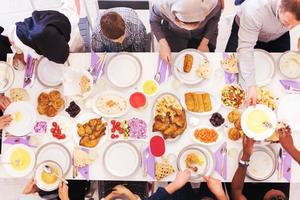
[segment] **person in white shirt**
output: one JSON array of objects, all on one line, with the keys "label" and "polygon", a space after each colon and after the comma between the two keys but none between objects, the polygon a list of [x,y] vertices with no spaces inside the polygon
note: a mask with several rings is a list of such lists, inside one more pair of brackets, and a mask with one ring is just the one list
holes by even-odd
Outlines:
[{"label": "person in white shirt", "polygon": [[[248,90],[247,99],[247,105],[256,105],[255,71],[255,67],[264,67],[262,66],[254,66],[254,48],[258,48],[263,49],[269,52],[282,52],[290,50],[290,39],[289,30],[300,24],[300,0],[246,0],[241,6],[241,8],[238,12],[233,23],[231,34],[226,47],[226,52],[238,52],[239,65],[241,74],[241,78],[245,81],[245,85]],[[300,51],[300,40],[298,40],[298,48]]]}]

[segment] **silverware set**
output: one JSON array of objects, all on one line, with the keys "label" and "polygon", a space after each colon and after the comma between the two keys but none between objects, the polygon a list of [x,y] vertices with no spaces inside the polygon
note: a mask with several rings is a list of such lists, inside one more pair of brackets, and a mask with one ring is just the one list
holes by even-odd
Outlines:
[{"label": "silverware set", "polygon": [[227,152],[226,142],[222,147],[220,151],[222,157],[221,164],[221,176],[224,177],[225,173],[225,160]]},{"label": "silverware set", "polygon": [[284,149],[280,147],[279,152],[278,167],[278,180],[280,180],[283,176],[284,172],[285,160],[286,155],[287,157],[287,153]]}]

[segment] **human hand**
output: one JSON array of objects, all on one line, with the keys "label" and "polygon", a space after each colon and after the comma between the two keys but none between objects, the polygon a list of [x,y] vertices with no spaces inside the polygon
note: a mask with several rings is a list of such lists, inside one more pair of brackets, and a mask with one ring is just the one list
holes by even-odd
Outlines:
[{"label": "human hand", "polygon": [[0,109],[3,111],[9,106],[11,102],[9,98],[3,95],[0,95]]},{"label": "human hand", "polygon": [[59,185],[58,192],[59,198],[62,200],[69,200],[68,190],[68,186],[64,183],[62,181]]},{"label": "human hand", "polygon": [[159,54],[162,59],[168,63],[171,63],[171,50],[166,39],[163,39],[159,40]]},{"label": "human hand", "polygon": [[294,148],[295,150],[294,142],[293,144],[293,139],[291,134],[291,130],[289,126],[288,126],[281,128],[277,129],[279,135],[279,139],[280,143],[285,150],[289,152],[291,152]]},{"label": "human hand", "polygon": [[247,101],[246,99],[247,106],[253,106],[251,105],[255,106],[256,104],[257,99],[256,88],[255,86],[252,86],[248,88]]},{"label": "human hand", "polygon": [[38,188],[37,187],[34,179],[31,179],[27,184],[24,189],[23,192],[23,194],[32,194],[38,191]]},{"label": "human hand", "polygon": [[203,38],[198,47],[198,50],[202,52],[209,52],[209,47],[208,46],[209,40],[205,38]]},{"label": "human hand", "polygon": [[244,136],[243,139],[243,153],[242,160],[247,161],[249,161],[253,150],[253,145],[254,147],[255,140],[251,139],[246,136]]},{"label": "human hand", "polygon": [[122,185],[118,185],[113,188],[114,192],[120,195],[124,195],[128,196],[129,195],[133,195],[133,194],[129,189]]},{"label": "human hand", "polygon": [[2,129],[6,128],[10,124],[12,120],[11,115],[3,115],[5,116],[1,116],[0,119],[0,129]]},{"label": "human hand", "polygon": [[224,196],[226,200],[226,197],[225,192],[224,192],[221,181],[217,179],[207,176],[204,176],[205,181],[206,179],[207,185],[209,189],[217,198],[218,199],[224,199]]},{"label": "human hand", "polygon": [[172,194],[181,188],[187,183],[190,178],[191,174],[190,170],[186,169],[187,170],[181,171],[178,172],[174,181],[166,186],[165,188],[168,193],[171,194]]}]

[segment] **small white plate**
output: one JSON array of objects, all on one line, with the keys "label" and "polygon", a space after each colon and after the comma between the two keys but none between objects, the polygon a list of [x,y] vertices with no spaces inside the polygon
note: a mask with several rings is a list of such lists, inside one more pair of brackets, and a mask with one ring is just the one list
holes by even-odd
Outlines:
[{"label": "small white plate", "polygon": [[[128,98],[125,98],[123,94],[118,92],[106,92],[108,93],[103,93],[94,97],[93,101],[92,106],[93,111],[99,115],[108,118],[115,118],[123,116],[128,112],[129,108],[129,102]],[[123,112],[115,113],[107,113],[100,111],[97,107],[97,102],[99,98],[103,98],[105,97],[115,97],[120,98],[125,102],[126,106],[126,107]]]},{"label": "small white plate", "polygon": [[113,143],[106,148],[103,159],[104,165],[106,169],[111,175],[116,177],[123,178],[128,177],[134,174],[138,169],[141,163],[141,155],[137,148],[135,146],[128,142],[119,141],[114,143]]},{"label": "small white plate", "polygon": [[[221,102],[219,98],[212,94],[208,92],[202,91],[189,91],[187,92],[185,92],[180,99],[181,100],[181,104],[185,110],[192,114],[200,116],[204,116],[211,115],[219,110],[221,106]],[[189,92],[198,93],[208,93],[210,96],[211,103],[212,109],[211,111],[205,112],[193,112],[188,110],[185,102],[185,98],[184,94]]]},{"label": "small white plate", "polygon": [[[21,144],[16,144],[12,146],[5,152],[4,153],[2,160],[2,162],[8,163],[11,162],[11,156],[13,152],[17,149],[21,149],[26,151],[30,158],[31,159],[29,164],[27,168],[23,170],[19,171],[12,168],[10,164],[4,164],[3,166],[5,170],[6,170],[8,174],[14,177],[24,177],[28,175],[33,169],[35,165],[36,161],[35,153],[34,153],[33,149],[32,149],[25,145]],[[20,159],[20,163],[24,162],[21,160],[25,158],[23,157],[21,158]]]},{"label": "small white plate", "polygon": [[44,182],[41,178],[41,173],[43,172],[44,168],[45,165],[52,166],[58,169],[58,174],[56,174],[60,177],[62,177],[62,169],[60,165],[57,162],[53,161],[52,161],[48,160],[50,161],[45,161],[39,164],[36,168],[34,178],[36,182],[37,187],[43,190],[44,191],[52,191],[58,188],[60,181],[58,177],[56,181],[52,184],[48,184]]},{"label": "small white plate", "polygon": [[11,87],[14,82],[15,78],[15,74],[12,65],[11,67],[8,63],[1,61],[0,62],[0,80],[5,79],[7,80],[6,85],[4,81],[3,83],[2,81],[3,85],[1,83],[0,93],[2,93],[6,91],[11,88]]},{"label": "small white plate", "polygon": [[[247,169],[247,175],[248,177],[258,181],[262,181],[266,180],[271,177],[274,173],[276,168],[276,157],[274,151],[268,147],[262,146],[255,146],[252,153],[249,165]],[[242,151],[239,156],[239,160],[240,159],[242,155]]]},{"label": "small white plate", "polygon": [[300,108],[300,95],[298,94],[288,94],[280,98],[280,99],[277,110],[278,120],[281,121],[282,121],[290,125],[291,129],[294,131],[300,131],[300,113],[298,109]]},{"label": "small white plate", "polygon": [[[76,100],[83,100],[85,99],[91,94],[93,85],[93,79],[90,73],[87,71],[80,68],[81,69],[75,68],[69,68],[65,70],[63,76],[63,82],[64,94],[65,96],[69,96],[73,99]],[[90,90],[82,94],[81,91],[80,84],[80,80],[82,76],[86,76],[90,81]]]},{"label": "small white plate", "polygon": [[300,56],[299,52],[289,51],[287,51],[281,55],[278,61],[279,68],[282,74],[288,78],[293,79],[298,78],[300,75]]},{"label": "small white plate", "polygon": [[[87,122],[91,119],[97,118],[101,118],[98,114],[92,113],[83,113],[77,118],[74,124],[75,129],[73,129],[73,136],[76,144],[84,148],[92,149],[100,147],[106,142],[107,138],[108,134],[109,136],[108,130],[108,126],[107,126],[105,131],[105,135],[103,135],[100,139],[98,143],[95,147],[91,148],[79,145],[80,141],[81,138],[79,136],[77,132],[77,125],[78,123],[83,124]],[[106,122],[105,121],[102,117],[102,122]]]},{"label": "small white plate", "polygon": [[[199,83],[204,80],[202,79],[204,78],[199,77],[196,72],[201,63],[208,59],[207,58],[207,57],[199,51],[195,49],[186,49],[180,52],[179,52],[175,59],[173,64],[174,68],[174,73],[175,75],[182,83],[190,85],[194,85]],[[188,73],[183,72],[184,58],[186,54],[191,54],[193,57],[193,63],[191,71]]]},{"label": "small white plate", "polygon": [[[73,123],[68,117],[62,116],[56,116],[48,122],[47,127],[47,133],[50,139],[54,142],[64,143],[70,140],[71,137],[72,139],[72,133],[77,130],[73,130],[76,129],[76,125],[75,127]],[[54,122],[55,122],[59,125],[61,129],[63,128],[62,125],[65,127],[65,130],[61,133],[66,135],[66,138],[64,139],[58,139],[53,136],[51,132],[52,127],[53,129],[52,124]]]},{"label": "small white plate", "polygon": [[63,70],[64,66],[63,64],[59,64],[48,60],[46,57],[42,57],[38,62],[36,71],[37,77],[40,82],[46,86],[51,87],[55,87],[60,85],[63,81]]},{"label": "small white plate", "polygon": [[71,161],[71,155],[69,151],[66,147],[59,143],[54,142],[50,142],[50,143],[45,144],[39,148],[36,154],[37,165],[45,161],[53,161],[57,163],[61,166],[64,176],[66,176],[69,171],[71,167],[72,162]]},{"label": "small white plate", "polygon": [[140,79],[142,72],[142,66],[140,61],[134,56],[130,54],[126,53],[119,53],[114,55],[114,56],[110,58],[106,66],[106,74],[109,81],[115,86],[121,88],[126,88],[132,86]]},{"label": "small white plate", "polygon": [[[211,146],[217,144],[221,141],[223,140],[223,136],[220,134],[219,130],[215,129],[217,128],[209,127],[201,126],[199,127],[198,127],[194,129],[190,133],[193,140],[195,142],[205,146]],[[199,140],[194,136],[194,132],[198,129],[205,129],[203,128],[212,129],[218,134],[218,137],[216,141],[214,142],[208,143],[202,142]]]},{"label": "small white plate", "polygon": [[[35,124],[37,118],[35,110],[31,104],[27,102],[21,101],[17,102],[14,102],[9,105],[6,110],[5,109],[4,115],[6,115],[10,114],[12,116],[13,120],[10,124],[6,129],[11,135],[18,136],[22,136],[26,135],[32,131]],[[17,115],[21,115],[21,121],[17,122],[14,118],[16,117],[17,113],[20,113]]]},{"label": "small white plate", "polygon": [[263,86],[267,85],[271,82],[273,77],[275,73],[275,62],[273,58],[267,51],[259,49],[255,49],[254,52],[254,58],[255,72],[255,76],[256,84],[259,86]]},{"label": "small white plate", "polygon": [[204,162],[202,166],[199,169],[198,173],[192,172],[191,170],[191,176],[190,181],[193,182],[197,182],[204,181],[203,176],[210,176],[214,170],[215,166],[215,160],[213,155],[211,151],[208,149],[204,147],[197,145],[189,145],[180,151],[177,158],[177,164],[178,170],[183,171],[186,169],[187,169],[186,166],[185,162],[186,156],[190,153],[196,153],[203,157],[204,158]]},{"label": "small white plate", "polygon": [[[275,113],[269,108],[267,106],[259,104],[258,103],[255,107],[251,106],[246,109],[242,114],[241,119],[241,125],[242,129],[246,135],[250,138],[252,138],[257,141],[259,141],[264,140],[268,138],[274,133],[276,125],[277,125],[277,121]],[[269,121],[272,125],[273,126],[272,128],[268,128],[262,133],[255,133],[250,130],[247,125],[247,119],[249,114],[255,110],[259,110],[267,114],[269,119]]]}]

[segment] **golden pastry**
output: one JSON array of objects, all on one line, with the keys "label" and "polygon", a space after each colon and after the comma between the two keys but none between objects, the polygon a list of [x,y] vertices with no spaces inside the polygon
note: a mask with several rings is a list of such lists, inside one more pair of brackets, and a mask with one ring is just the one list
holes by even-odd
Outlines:
[{"label": "golden pastry", "polygon": [[61,97],[61,95],[59,91],[57,90],[52,90],[49,94],[49,99],[52,101],[54,101]]},{"label": "golden pastry", "polygon": [[189,73],[191,71],[193,63],[193,56],[190,54],[186,54],[184,57],[184,62],[183,71],[187,73]]}]

